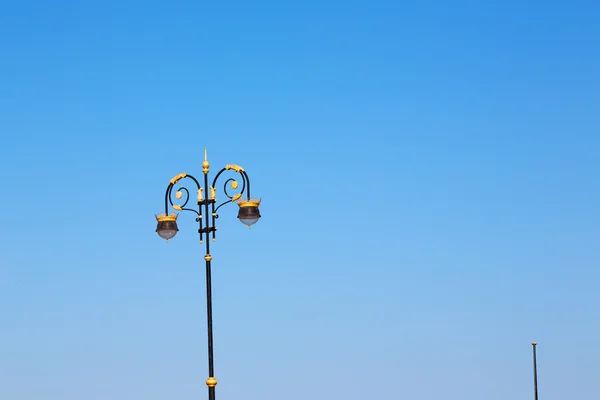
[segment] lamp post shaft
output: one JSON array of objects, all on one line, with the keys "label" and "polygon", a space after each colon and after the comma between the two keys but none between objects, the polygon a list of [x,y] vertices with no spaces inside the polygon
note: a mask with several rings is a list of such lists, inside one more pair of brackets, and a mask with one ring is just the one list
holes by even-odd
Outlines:
[{"label": "lamp post shaft", "polygon": [[[212,295],[211,272],[211,262],[212,256],[210,256],[210,234],[208,228],[205,234],[206,252],[205,261],[206,259],[206,272],[207,318],[208,357],[208,368],[209,378],[214,378],[213,344],[212,308]],[[208,394],[209,400],[215,400],[215,385],[208,385]],[[209,206],[207,201],[204,205],[205,207],[205,222],[207,229],[209,226]],[[208,188],[208,170],[204,174],[204,180],[205,188]]]},{"label": "lamp post shaft", "polygon": [[[207,319],[208,341],[208,367],[209,377],[214,377],[213,347],[213,337],[212,314],[212,299],[211,276],[211,261],[206,261],[206,280],[207,302]],[[215,386],[208,386],[209,394],[209,400],[215,400]],[[207,252],[209,246],[207,241]]]},{"label": "lamp post shaft", "polygon": [[534,378],[534,400],[538,400],[538,395],[537,374],[537,365],[536,348],[537,344],[538,343],[534,342],[532,343],[533,349],[533,358]]}]

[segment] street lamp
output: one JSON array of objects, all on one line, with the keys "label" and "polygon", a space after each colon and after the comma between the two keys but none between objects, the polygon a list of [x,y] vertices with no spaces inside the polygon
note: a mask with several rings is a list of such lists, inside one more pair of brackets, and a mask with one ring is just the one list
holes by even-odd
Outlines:
[{"label": "street lamp", "polygon": [[[213,181],[211,186],[208,185],[209,164],[205,147],[204,152],[204,160],[202,164],[204,176],[204,186],[202,187],[196,178],[186,173],[182,173],[172,178],[165,193],[165,212],[156,215],[157,223],[156,231],[160,237],[167,241],[175,236],[178,231],[177,222],[178,214],[174,213],[169,214],[169,205],[176,211],[189,211],[196,214],[196,220],[199,224],[200,243],[206,242],[206,253],[204,257],[206,265],[207,322],[208,332],[208,378],[205,383],[208,387],[209,400],[215,400],[215,388],[217,381],[214,376],[213,351],[211,268],[210,237],[214,242],[217,228],[215,223],[218,216],[217,212],[223,205],[235,202],[239,205],[238,218],[241,222],[249,227],[257,222],[261,216],[259,211],[260,199],[253,199],[250,195],[250,182],[248,176],[242,167],[234,164],[228,164],[218,172]],[[241,190],[236,194],[230,194],[229,189],[236,191],[239,187],[239,181],[231,177],[224,182],[223,190],[227,200],[216,206],[216,183],[221,174],[227,171],[235,171],[241,178]],[[197,208],[186,208],[190,199],[190,191],[184,187],[180,187],[175,193],[175,198],[179,200],[180,204],[174,204],[172,197],[175,185],[184,178],[188,178],[196,185],[197,195]]]}]

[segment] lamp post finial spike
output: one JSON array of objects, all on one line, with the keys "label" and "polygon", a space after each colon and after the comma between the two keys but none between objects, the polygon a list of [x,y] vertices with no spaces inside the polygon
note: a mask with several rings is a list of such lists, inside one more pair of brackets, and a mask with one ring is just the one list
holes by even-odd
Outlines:
[{"label": "lamp post finial spike", "polygon": [[205,146],[204,151],[204,160],[202,164],[204,174],[208,174],[210,165],[207,158],[207,149]]}]

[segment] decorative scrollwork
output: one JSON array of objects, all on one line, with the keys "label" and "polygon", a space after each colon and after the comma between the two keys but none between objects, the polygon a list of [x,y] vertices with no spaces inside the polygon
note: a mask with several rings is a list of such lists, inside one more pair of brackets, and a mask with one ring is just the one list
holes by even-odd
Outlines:
[{"label": "decorative scrollwork", "polygon": [[[212,185],[209,186],[207,171],[205,171],[204,178],[204,187],[201,186],[197,179],[190,175],[183,173],[177,175],[171,180],[169,185],[165,194],[165,216],[169,211],[169,206],[178,211],[193,211],[196,215],[196,222],[199,222],[199,230],[201,241],[205,233],[207,240],[210,234],[215,241],[216,224],[216,220],[219,216],[217,212],[223,205],[235,202],[243,206],[241,202],[245,201],[244,198],[250,199],[250,182],[248,176],[242,167],[230,163],[226,167],[219,171],[213,180]],[[221,203],[217,207],[216,202],[217,197],[216,192],[216,183],[223,172],[237,173],[241,178],[228,178],[224,183],[223,188],[223,192],[227,200]],[[176,185],[182,180],[193,181],[196,186],[197,200],[197,210],[190,208],[190,190],[184,186],[180,186],[174,191]],[[208,163],[205,158],[206,165]]]},{"label": "decorative scrollwork", "polygon": [[[223,187],[223,191],[225,195],[228,199],[220,204],[214,209],[213,213],[215,218],[218,218],[218,214],[215,213],[219,208],[226,204],[234,202],[241,198],[246,190],[248,186],[248,179],[242,167],[236,166],[233,169],[229,164],[219,172],[215,177],[213,181],[213,187],[215,187],[217,181],[220,176],[224,172],[229,170],[237,172],[241,177],[242,184],[240,189],[238,180],[233,178],[229,178],[224,182]],[[239,190],[237,193],[231,193],[230,190]]]},{"label": "decorative scrollwork", "polygon": [[228,191],[228,186],[230,186],[232,190],[238,189],[239,185],[238,181],[233,178],[229,178],[224,184],[223,189],[226,196],[228,198],[232,201],[234,201],[241,197],[241,196],[245,189],[246,184],[245,180],[243,180],[243,184],[241,189],[238,193],[234,194],[230,194]]},{"label": "decorative scrollwork", "polygon": [[[182,186],[178,188],[174,195],[176,199],[177,199],[183,202],[180,204],[175,204],[173,200],[173,189],[175,186],[175,184],[171,183],[168,188],[166,193],[165,206],[165,211],[168,212],[168,204],[174,209],[178,211],[191,211],[198,215],[199,215],[199,212],[191,208],[186,208],[186,207],[190,200],[190,192],[187,188]],[[192,176],[185,174],[181,174],[176,177],[180,177],[179,179],[189,178],[189,179],[193,180],[199,190],[200,190],[200,186],[197,180]]]},{"label": "decorative scrollwork", "polygon": [[178,199],[182,199],[183,195],[184,192],[185,194],[185,198],[184,203],[178,206],[173,204],[172,200],[171,202],[171,206],[172,204],[173,208],[181,210],[182,209],[186,206],[189,201],[190,195],[188,189],[184,187],[180,187],[174,196]]}]

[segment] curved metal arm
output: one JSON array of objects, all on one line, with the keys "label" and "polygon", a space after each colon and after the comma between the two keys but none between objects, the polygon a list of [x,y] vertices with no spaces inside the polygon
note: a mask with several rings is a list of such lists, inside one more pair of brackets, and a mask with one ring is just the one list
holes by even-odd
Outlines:
[{"label": "curved metal arm", "polygon": [[216,182],[223,172],[230,170],[237,172],[241,176],[242,180],[242,187],[239,193],[232,195],[229,194],[228,189],[228,184],[231,183],[232,189],[236,189],[238,184],[236,180],[232,178],[230,178],[224,183],[223,190],[224,193],[229,200],[225,201],[217,206],[215,209],[213,205],[213,215],[221,207],[226,204],[231,203],[243,197],[245,190],[248,199],[250,195],[250,182],[248,177],[245,171],[240,167],[233,164],[229,164],[219,171],[215,177],[212,184],[212,188],[216,188]]},{"label": "curved metal arm", "polygon": [[194,212],[197,216],[201,215],[201,209],[200,212],[190,208],[184,208],[188,203],[190,199],[190,194],[187,188],[182,186],[178,189],[176,193],[176,197],[183,197],[185,192],[185,198],[184,203],[180,205],[174,204],[172,197],[172,191],[177,182],[182,179],[187,178],[191,179],[196,185],[198,191],[202,190],[201,186],[197,179],[190,175],[183,173],[174,177],[170,182],[167,188],[165,195],[165,213],[168,214],[169,208],[169,203],[175,210],[182,211],[189,211]]},{"label": "curved metal arm", "polygon": [[228,199],[215,207],[215,202],[212,203],[212,239],[215,240],[216,232],[216,219],[219,217],[217,211],[223,206],[227,204],[232,203],[243,197],[245,190],[247,198],[250,198],[250,180],[243,168],[238,165],[232,164],[228,164],[218,172],[213,180],[211,188],[211,194],[216,186],[217,181],[223,172],[231,170],[238,173],[242,179],[242,187],[239,193],[231,195],[228,191],[228,184],[231,184],[231,188],[235,190],[239,184],[234,178],[230,178],[225,181],[223,188],[223,192]]}]

